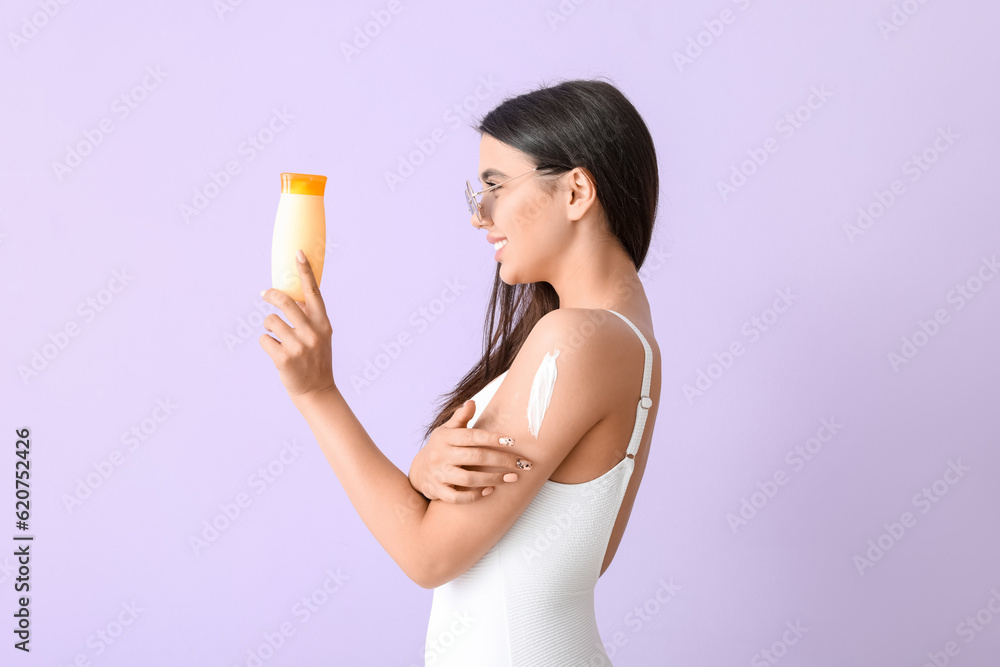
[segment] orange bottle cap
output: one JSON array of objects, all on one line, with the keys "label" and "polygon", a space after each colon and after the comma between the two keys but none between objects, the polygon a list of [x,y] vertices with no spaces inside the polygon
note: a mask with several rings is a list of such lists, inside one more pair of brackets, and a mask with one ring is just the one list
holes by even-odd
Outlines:
[{"label": "orange bottle cap", "polygon": [[281,173],[281,193],[301,194],[323,196],[327,179],[326,176],[320,175],[297,173]]}]

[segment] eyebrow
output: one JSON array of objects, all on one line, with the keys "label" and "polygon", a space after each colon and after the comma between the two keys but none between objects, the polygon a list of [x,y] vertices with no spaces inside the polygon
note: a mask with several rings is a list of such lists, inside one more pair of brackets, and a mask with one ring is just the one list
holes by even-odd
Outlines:
[{"label": "eyebrow", "polygon": [[507,175],[495,168],[488,168],[482,172],[479,179],[483,182],[497,178],[505,178]]}]

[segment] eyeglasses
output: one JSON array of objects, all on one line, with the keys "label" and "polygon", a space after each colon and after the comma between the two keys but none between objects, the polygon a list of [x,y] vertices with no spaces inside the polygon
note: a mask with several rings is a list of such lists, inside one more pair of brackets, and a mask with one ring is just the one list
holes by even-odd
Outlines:
[{"label": "eyeglasses", "polygon": [[506,183],[526,175],[544,167],[540,166],[518,176],[513,177],[502,183],[496,184],[485,189],[479,192],[474,192],[470,181],[467,180],[467,186],[465,194],[469,208],[471,214],[475,214],[481,223],[483,221],[481,213],[482,205],[477,199],[478,195],[484,194]]}]

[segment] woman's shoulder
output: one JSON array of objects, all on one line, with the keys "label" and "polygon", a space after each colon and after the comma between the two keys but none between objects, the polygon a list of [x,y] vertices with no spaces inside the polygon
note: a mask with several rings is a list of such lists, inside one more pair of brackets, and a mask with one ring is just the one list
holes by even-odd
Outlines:
[{"label": "woman's shoulder", "polygon": [[626,316],[627,322],[609,309],[559,308],[547,313],[535,324],[525,344],[535,349],[560,350],[569,350],[590,361],[593,371],[607,377],[620,375],[624,378],[630,378],[636,362],[641,368],[645,361],[645,347],[639,343],[643,340],[649,345],[654,368],[658,365],[658,347],[648,324]]},{"label": "woman's shoulder", "polygon": [[[622,339],[636,338],[636,332],[632,327],[638,330],[639,337],[645,340],[655,350],[656,345],[651,326],[641,318],[609,309],[589,308],[558,308],[547,313],[535,324],[532,334],[537,330],[539,336],[575,336],[574,340],[581,345],[586,341],[593,339],[593,344],[621,343]],[[614,313],[621,313],[625,320]]]},{"label": "woman's shoulder", "polygon": [[564,349],[585,350],[591,353],[606,352],[608,347],[616,344],[620,339],[622,331],[614,326],[607,326],[609,319],[620,319],[608,310],[579,308],[559,308],[548,312],[535,324],[529,335],[529,340],[534,339],[534,343],[545,347],[558,346]]}]

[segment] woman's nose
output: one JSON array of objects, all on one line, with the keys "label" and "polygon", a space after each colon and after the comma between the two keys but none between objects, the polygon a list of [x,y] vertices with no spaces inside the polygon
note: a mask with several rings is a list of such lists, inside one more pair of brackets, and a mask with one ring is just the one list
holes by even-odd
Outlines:
[{"label": "woman's nose", "polygon": [[473,212],[470,217],[470,223],[475,228],[483,228],[489,225],[490,221],[484,208],[480,207],[480,216]]},{"label": "woman's nose", "polygon": [[477,217],[476,213],[472,213],[471,218],[471,224],[477,228],[483,228],[491,224],[488,204],[484,195],[483,201],[479,203],[479,214]]}]

